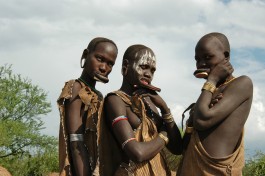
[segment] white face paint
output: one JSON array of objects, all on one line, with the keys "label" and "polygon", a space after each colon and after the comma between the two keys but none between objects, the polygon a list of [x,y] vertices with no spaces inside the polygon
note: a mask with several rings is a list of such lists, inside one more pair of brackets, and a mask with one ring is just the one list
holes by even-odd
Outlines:
[{"label": "white face paint", "polygon": [[149,65],[150,68],[156,68],[156,60],[155,55],[151,52],[150,51],[150,50],[145,49],[144,51],[140,51],[135,54],[135,58],[137,59],[138,54],[139,56],[139,52],[140,52],[144,53],[138,57],[140,57],[138,61],[133,63],[133,68],[138,74],[139,75],[143,75],[143,69],[140,67],[143,66]]}]

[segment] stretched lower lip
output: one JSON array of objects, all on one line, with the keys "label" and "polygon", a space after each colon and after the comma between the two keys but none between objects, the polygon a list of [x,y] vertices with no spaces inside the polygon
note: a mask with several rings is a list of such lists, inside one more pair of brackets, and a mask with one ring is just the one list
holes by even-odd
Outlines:
[{"label": "stretched lower lip", "polygon": [[96,80],[104,83],[108,83],[109,81],[109,79],[107,77],[100,74],[96,72],[95,71],[94,78]]},{"label": "stretched lower lip", "polygon": [[195,77],[200,78],[207,78],[208,76],[209,71],[210,73],[210,69],[198,69],[196,70],[195,70],[193,74],[194,74]]},{"label": "stretched lower lip", "polygon": [[146,85],[150,84],[146,81],[144,80],[141,80],[141,83]]}]

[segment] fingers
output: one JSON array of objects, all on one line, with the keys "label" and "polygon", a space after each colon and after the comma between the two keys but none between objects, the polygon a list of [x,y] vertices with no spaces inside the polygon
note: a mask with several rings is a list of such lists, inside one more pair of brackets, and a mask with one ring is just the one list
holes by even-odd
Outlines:
[{"label": "fingers", "polygon": [[224,60],[224,65],[227,71],[227,72],[231,74],[234,70],[232,65],[231,64],[228,60]]},{"label": "fingers", "polygon": [[219,100],[223,98],[223,95],[224,94],[220,93],[214,98]]},{"label": "fingers", "polygon": [[213,105],[217,103],[218,103],[219,100],[217,99],[213,99],[211,102]]},{"label": "fingers", "polygon": [[143,97],[149,96],[152,97],[152,95],[159,95],[154,91],[152,91],[144,89],[140,89],[136,90],[134,93],[133,91],[133,96],[138,95],[138,96],[141,95]]},{"label": "fingers", "polygon": [[143,89],[139,89],[135,91],[134,91],[132,95],[134,96],[137,95],[141,95],[147,92]]},{"label": "fingers", "polygon": [[234,72],[234,69],[232,65],[231,74]]},{"label": "fingers", "polygon": [[154,99],[158,99],[156,98],[157,96],[157,94],[155,95],[148,93],[145,93],[141,94],[134,94],[137,96],[141,96],[142,98],[149,97],[152,101],[153,99],[153,101],[155,104]]},{"label": "fingers", "polygon": [[216,104],[223,98],[223,94],[221,93],[219,93],[216,97],[212,99],[210,104],[210,108],[214,106]]},{"label": "fingers", "polygon": [[134,94],[131,95],[135,96],[139,96],[143,98],[148,97],[150,97],[152,95],[143,90],[138,90],[132,93]]}]

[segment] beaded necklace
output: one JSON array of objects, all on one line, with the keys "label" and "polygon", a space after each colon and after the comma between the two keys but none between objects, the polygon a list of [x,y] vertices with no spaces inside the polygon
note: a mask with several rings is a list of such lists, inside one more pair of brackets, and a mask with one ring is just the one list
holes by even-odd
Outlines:
[{"label": "beaded necklace", "polygon": [[220,85],[216,88],[217,90],[221,87],[231,82],[235,79],[237,78],[232,76],[232,78],[227,80],[222,84]]}]

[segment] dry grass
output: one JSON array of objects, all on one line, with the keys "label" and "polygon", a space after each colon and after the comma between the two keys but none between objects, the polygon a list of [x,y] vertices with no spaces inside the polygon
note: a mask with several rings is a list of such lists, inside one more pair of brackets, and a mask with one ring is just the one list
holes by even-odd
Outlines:
[{"label": "dry grass", "polygon": [[5,168],[1,166],[0,167],[0,176],[12,176],[9,171]]}]

